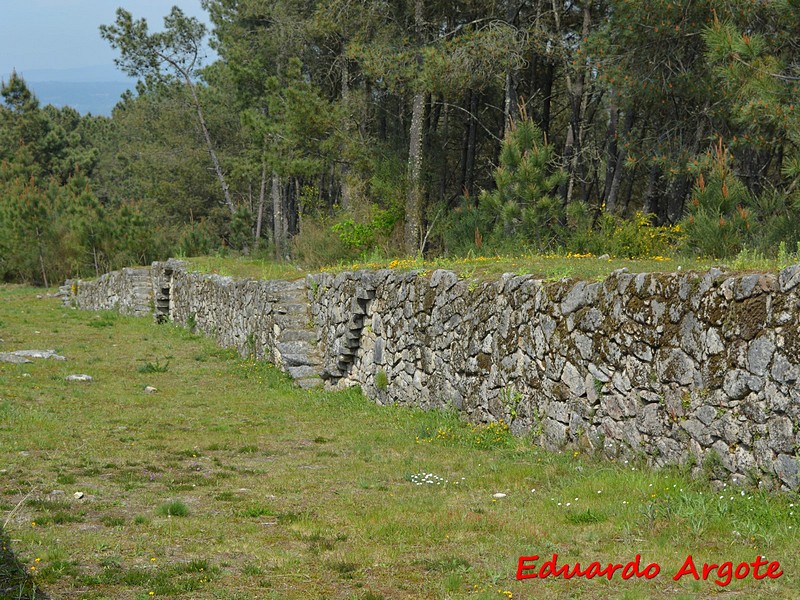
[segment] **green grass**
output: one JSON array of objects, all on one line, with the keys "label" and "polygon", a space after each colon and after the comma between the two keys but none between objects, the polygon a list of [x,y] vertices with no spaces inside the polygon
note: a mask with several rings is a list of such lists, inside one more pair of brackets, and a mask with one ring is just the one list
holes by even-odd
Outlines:
[{"label": "green grass", "polygon": [[169,517],[187,517],[189,514],[189,510],[185,503],[179,500],[174,500],[162,504],[157,508],[156,513],[157,515]]},{"label": "green grass", "polygon": [[270,279],[296,280],[305,277],[306,272],[300,267],[289,262],[283,262],[266,259],[257,259],[246,257],[234,257],[203,256],[184,259],[189,261],[191,270],[206,273],[211,273],[239,278]]},{"label": "green grass", "polygon": [[[365,269],[372,270],[387,268],[403,271],[415,270],[429,273],[436,269],[454,270],[461,278],[479,281],[495,279],[502,274],[531,275],[549,281],[570,277],[587,280],[599,280],[605,278],[614,270],[626,268],[631,272],[704,271],[716,266],[732,272],[744,272],[755,271],[775,272],[796,261],[798,255],[792,254],[775,258],[768,258],[755,252],[744,252],[728,260],[696,259],[684,257],[655,257],[646,259],[602,258],[590,255],[549,255],[483,256],[427,259],[415,258],[370,258],[361,262],[337,264],[321,269],[330,272],[339,272]],[[194,257],[189,259],[191,270],[243,278],[280,279],[294,280],[303,277],[307,271],[300,266],[292,263],[250,259],[245,257]]]},{"label": "green grass", "polygon": [[[373,405],[355,389],[340,392],[300,391],[269,365],[244,360],[183,329],[116,315],[112,327],[92,327],[96,314],[61,308],[55,299],[37,299],[38,289],[0,287],[0,349],[55,348],[69,360],[0,365],[0,520],[0,589],[14,588],[11,598],[31,598],[35,585],[54,598],[453,598],[551,598],[637,598],[733,596],[739,598],[793,598],[800,597],[797,495],[770,495],[750,489],[713,490],[676,469],[653,472],[637,464],[609,463],[578,452],[547,453],[509,435],[502,423],[487,427],[465,424],[455,413]],[[654,580],[514,580],[519,555],[551,556],[556,551],[563,562],[626,562],[641,553],[643,563],[658,561],[663,573]],[[785,575],[778,580],[740,580],[722,589],[710,581],[671,580],[688,553],[700,562],[753,561],[758,554],[780,561]],[[171,355],[169,371],[158,374],[159,395],[141,393],[153,374],[138,373],[139,357]],[[92,384],[74,385],[63,378],[75,371],[95,376]],[[178,502],[186,511],[185,517],[159,506]]]}]

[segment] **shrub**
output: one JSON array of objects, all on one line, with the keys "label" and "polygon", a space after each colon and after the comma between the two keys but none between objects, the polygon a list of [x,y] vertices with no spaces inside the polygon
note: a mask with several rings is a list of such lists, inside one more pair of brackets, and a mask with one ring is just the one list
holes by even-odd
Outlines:
[{"label": "shrub", "polygon": [[608,213],[602,213],[597,220],[596,227],[580,236],[573,236],[568,243],[571,250],[577,252],[590,252],[597,255],[606,253],[622,258],[645,258],[669,255],[679,248],[685,237],[683,229],[680,225],[672,225],[656,226],[652,224],[652,216],[638,212],[630,219],[624,219]]},{"label": "shrub", "polygon": [[303,218],[300,233],[292,238],[292,256],[301,263],[310,268],[320,267],[342,261],[351,260],[357,256],[357,252],[347,246],[332,229],[327,218]]}]

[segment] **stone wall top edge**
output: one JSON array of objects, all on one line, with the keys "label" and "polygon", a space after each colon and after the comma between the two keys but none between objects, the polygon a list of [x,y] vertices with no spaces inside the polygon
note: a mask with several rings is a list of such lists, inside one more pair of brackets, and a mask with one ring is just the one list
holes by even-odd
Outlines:
[{"label": "stone wall top edge", "polygon": [[[776,291],[787,292],[800,285],[800,263],[784,268],[780,272],[734,273],[714,267],[704,271],[664,271],[641,273],[632,273],[625,268],[615,270],[602,279],[594,280],[572,277],[550,280],[539,278],[532,274],[504,273],[494,278],[482,280],[478,283],[493,286],[497,293],[508,293],[527,286],[551,288],[566,291],[579,284],[588,285],[598,284],[597,288],[614,290],[622,280],[626,285],[634,280],[638,292],[646,290],[654,279],[663,284],[676,283],[681,280],[705,280],[713,286],[724,285],[740,290],[743,282],[760,281],[764,292]],[[103,274],[93,279],[68,279],[69,284],[84,285],[107,280],[120,272],[129,273],[151,269],[171,269],[226,285],[248,281],[295,285],[302,281],[310,285],[321,285],[337,287],[348,281],[371,284],[411,282],[418,279],[427,280],[432,287],[439,287],[443,281],[445,290],[462,279],[456,272],[446,269],[436,269],[429,272],[417,270],[401,271],[386,269],[342,271],[337,273],[327,272],[308,273],[296,279],[268,279],[227,276],[191,270],[189,262],[172,258],[166,261],[154,261],[150,267],[129,267]]]}]

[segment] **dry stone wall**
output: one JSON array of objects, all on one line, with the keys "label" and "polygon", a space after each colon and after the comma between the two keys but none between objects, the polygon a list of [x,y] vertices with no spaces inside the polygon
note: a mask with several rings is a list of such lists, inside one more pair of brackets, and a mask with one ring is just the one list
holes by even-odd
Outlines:
[{"label": "dry stone wall", "polygon": [[[478,423],[504,419],[516,434],[529,434],[548,449],[574,447],[603,453],[611,458],[643,456],[654,466],[689,463],[721,481],[756,482],[763,487],[797,489],[800,433],[800,264],[775,274],[728,275],[716,269],[705,273],[639,274],[617,271],[600,283],[567,279],[549,284],[529,276],[506,275],[489,284],[463,280],[450,271],[437,270],[430,275],[382,271],[311,275],[298,282],[241,281],[187,272],[179,262],[155,263],[150,272],[154,299],[160,294],[162,309],[152,302],[150,312],[211,334],[223,345],[276,362],[304,385],[360,385],[376,402],[457,408]],[[116,301],[122,311],[129,305],[131,275],[110,274],[95,282],[68,282],[66,295],[81,308],[108,308]]]},{"label": "dry stone wall", "polygon": [[84,307],[94,310],[106,310],[115,309],[124,314],[136,316],[146,316],[153,313],[153,296],[151,272],[151,268],[125,268],[119,271],[110,272],[89,283],[72,280],[68,280],[61,289],[61,293],[72,303],[80,307]]}]

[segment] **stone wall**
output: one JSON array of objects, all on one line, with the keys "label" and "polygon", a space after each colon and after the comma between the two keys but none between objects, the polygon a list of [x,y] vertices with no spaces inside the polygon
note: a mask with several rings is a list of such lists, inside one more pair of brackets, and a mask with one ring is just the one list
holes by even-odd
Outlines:
[{"label": "stone wall", "polygon": [[136,316],[145,316],[153,314],[154,309],[153,298],[153,282],[150,268],[127,268],[105,274],[90,282],[82,282],[69,279],[61,289],[61,293],[68,301],[76,306],[93,310],[119,310],[119,313]]},{"label": "stone wall", "polygon": [[[567,279],[549,284],[528,276],[506,276],[488,283],[460,280],[455,273],[439,270],[430,275],[386,271],[312,275],[299,282],[244,281],[186,272],[179,263],[156,263],[151,270],[154,293],[166,291],[170,301],[163,316],[213,335],[221,344],[276,362],[307,386],[325,381],[329,386],[359,385],[379,403],[402,403],[430,407],[455,407],[477,423],[505,419],[515,433],[531,435],[549,449],[572,447],[601,452],[612,458],[643,456],[654,466],[691,463],[722,481],[757,482],[764,487],[799,488],[797,450],[800,445],[800,264],[774,274],[728,275],[718,270],[697,274],[631,274],[620,270],[599,283]],[[82,308],[108,308],[116,298],[122,310],[130,277],[111,274],[95,282],[77,282],[70,299]]]}]

